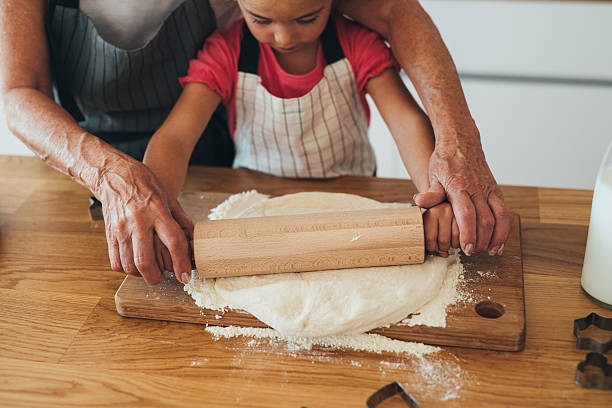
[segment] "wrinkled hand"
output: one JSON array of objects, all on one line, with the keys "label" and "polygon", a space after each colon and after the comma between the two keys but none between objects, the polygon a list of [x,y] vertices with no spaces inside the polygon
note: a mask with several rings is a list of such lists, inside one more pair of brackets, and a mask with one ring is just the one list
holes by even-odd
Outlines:
[{"label": "wrinkled hand", "polygon": [[454,217],[451,205],[447,201],[427,209],[423,214],[423,219],[425,240],[425,244],[427,252],[436,254],[443,257],[448,257],[448,252],[450,248],[459,248],[459,231],[457,223]]},{"label": "wrinkled hand", "polygon": [[[136,276],[142,276],[148,284],[153,285],[163,281],[163,266],[170,266],[179,280],[185,283],[191,278],[191,267],[188,240],[194,226],[177,201],[169,199],[165,191],[150,170],[141,163],[134,161],[126,161],[103,173],[94,192],[102,203],[110,261],[113,270]],[[166,247],[170,257],[158,259],[157,254],[163,253],[160,243]],[[156,239],[161,242],[154,244]]]},{"label": "wrinkled hand", "polygon": [[468,255],[483,250],[488,250],[490,255],[501,254],[511,231],[512,216],[503,199],[503,195],[486,162],[478,137],[471,142],[452,144],[437,143],[431,158],[429,167],[430,191],[415,195],[416,204],[424,208],[431,208],[447,199],[451,204],[459,228],[461,249]]}]

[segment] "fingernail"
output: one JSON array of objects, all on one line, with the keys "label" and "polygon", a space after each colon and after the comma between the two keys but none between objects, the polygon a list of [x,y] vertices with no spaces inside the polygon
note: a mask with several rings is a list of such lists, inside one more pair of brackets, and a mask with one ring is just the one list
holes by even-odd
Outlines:
[{"label": "fingernail", "polygon": [[502,244],[499,249],[497,253],[500,257],[502,255],[505,244]]},{"label": "fingernail", "polygon": [[496,246],[492,248],[488,250],[488,252],[490,256],[493,256],[497,254],[499,249],[500,248]]},{"label": "fingernail", "polygon": [[413,201],[416,201],[416,198],[418,194],[419,193],[415,194],[414,194],[412,198]]},{"label": "fingernail", "polygon": [[467,256],[471,256],[473,252],[473,244],[469,243],[471,244],[467,244],[464,250],[464,252]]},{"label": "fingernail", "polygon": [[182,279],[181,279],[184,284],[185,282],[185,284],[189,282],[190,278],[189,274],[188,273],[184,273],[181,275]]}]

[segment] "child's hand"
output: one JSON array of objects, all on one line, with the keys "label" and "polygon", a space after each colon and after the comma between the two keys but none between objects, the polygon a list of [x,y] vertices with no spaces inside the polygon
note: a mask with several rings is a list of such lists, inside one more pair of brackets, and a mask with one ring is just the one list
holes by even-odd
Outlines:
[{"label": "child's hand", "polygon": [[448,252],[450,248],[458,248],[460,244],[459,237],[459,231],[457,223],[454,217],[451,205],[446,201],[427,210],[423,215],[425,239],[425,245],[428,253],[436,253],[440,256],[444,257],[448,257]]},{"label": "child's hand", "polygon": [[170,254],[167,248],[163,244],[157,235],[155,233],[154,243],[154,247],[156,255],[157,262],[159,267],[162,272],[166,271],[170,272],[174,272],[171,258]]},{"label": "child's hand", "polygon": [[[194,224],[187,216],[177,200],[171,200],[170,207],[173,216],[176,218],[184,233],[188,243],[189,256],[192,261],[192,270],[194,269],[193,260],[193,249],[192,245],[194,229]],[[154,235],[154,247],[157,264],[162,272],[166,271],[170,272],[174,272],[173,262],[169,251],[165,245],[162,242],[156,232]],[[186,283],[181,279],[177,277],[181,282]],[[192,276],[190,272],[188,276]]]}]

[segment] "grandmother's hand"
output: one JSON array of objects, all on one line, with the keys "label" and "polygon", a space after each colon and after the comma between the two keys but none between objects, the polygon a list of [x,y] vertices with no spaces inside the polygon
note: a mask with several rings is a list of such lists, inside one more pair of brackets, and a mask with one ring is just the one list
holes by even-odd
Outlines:
[{"label": "grandmother's hand", "polygon": [[163,281],[163,260],[158,261],[154,245],[155,239],[159,239],[169,252],[173,269],[178,279],[186,284],[191,277],[191,262],[189,254],[188,236],[193,232],[193,225],[177,201],[168,198],[166,192],[151,171],[143,163],[127,160],[118,165],[104,171],[101,176],[94,193],[102,203],[110,261],[113,270],[137,276],[142,276],[148,284],[153,285]]},{"label": "grandmother's hand", "polygon": [[512,221],[512,215],[504,201],[503,195],[486,162],[480,142],[478,131],[475,126],[469,131],[476,132],[476,137],[456,138],[457,143],[437,143],[429,163],[430,191],[415,195],[415,202],[419,207],[430,208],[448,199],[451,204],[459,228],[461,249],[468,255],[487,249],[490,255],[501,254],[510,233]]}]

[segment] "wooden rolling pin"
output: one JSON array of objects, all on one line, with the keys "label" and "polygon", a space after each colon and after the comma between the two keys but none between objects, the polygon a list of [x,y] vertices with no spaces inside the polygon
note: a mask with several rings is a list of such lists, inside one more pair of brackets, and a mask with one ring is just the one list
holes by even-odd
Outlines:
[{"label": "wooden rolling pin", "polygon": [[422,263],[425,255],[423,221],[419,207],[365,210],[296,215],[201,221],[196,224],[194,235],[194,256],[198,272],[201,277],[222,277],[321,270]]}]

